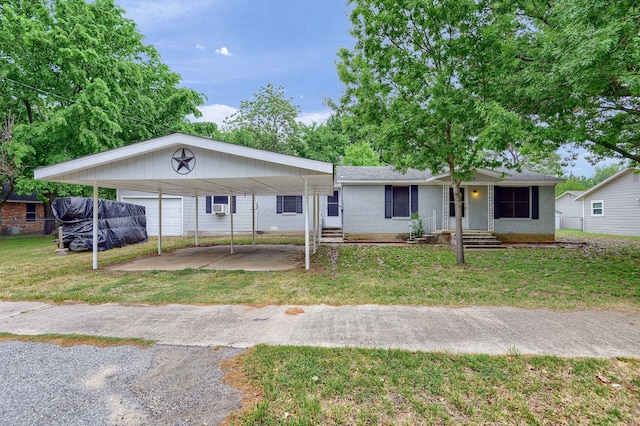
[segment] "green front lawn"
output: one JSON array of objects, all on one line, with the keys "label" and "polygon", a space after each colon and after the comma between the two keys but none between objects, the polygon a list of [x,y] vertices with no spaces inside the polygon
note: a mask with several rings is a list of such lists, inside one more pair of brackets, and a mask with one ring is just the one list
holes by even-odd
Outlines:
[{"label": "green front lawn", "polygon": [[272,347],[261,345],[226,363],[229,383],[244,390],[249,397],[242,411],[231,416],[230,424],[293,425],[378,425],[590,425],[636,424],[640,418],[640,359],[564,359],[556,357],[461,355],[390,350],[301,348],[297,347]]},{"label": "green front lawn", "polygon": [[[467,252],[467,265],[457,267],[451,247],[427,246],[357,246],[321,247],[310,271],[250,272],[193,271],[130,273],[91,270],[92,253],[76,253],[56,257],[51,238],[0,239],[0,299],[23,300],[102,302],[284,304],[390,304],[462,306],[485,305],[559,309],[604,308],[636,310],[640,308],[640,239],[561,232],[557,239],[572,241],[564,246],[519,247],[501,251]],[[477,424],[636,424],[640,414],[640,361],[636,359],[564,359],[555,357],[464,355],[385,350],[272,347],[261,345],[226,363],[226,381],[245,392],[245,408],[229,417],[230,424],[402,424]],[[101,267],[156,253],[156,240],[99,254]],[[192,239],[166,239],[165,251],[192,244]],[[301,243],[301,239],[260,237],[258,243]],[[96,344],[90,337],[70,336],[72,342]],[[64,342],[65,336],[40,336],[45,341]],[[202,244],[225,243],[221,240],[203,239]],[[0,340],[24,338],[5,334]]]},{"label": "green front lawn", "polygon": [[[186,270],[130,273],[91,269],[92,257],[90,252],[56,256],[51,238],[0,239],[0,298],[7,300],[78,301],[92,303],[118,302],[206,304],[383,304],[463,306],[476,305],[561,309],[604,308],[640,308],[640,239],[607,238],[563,233],[558,238],[583,241],[578,244],[512,248],[499,251],[467,252],[467,265],[456,266],[454,251],[449,247],[425,245],[320,247],[318,255],[313,257],[310,271],[263,272]],[[157,249],[157,241],[146,243],[100,253],[100,267],[142,256],[153,256]],[[193,244],[192,238],[166,239],[165,250]],[[258,243],[300,243],[299,239],[260,237]],[[221,240],[203,239],[202,244],[225,243]]]}]

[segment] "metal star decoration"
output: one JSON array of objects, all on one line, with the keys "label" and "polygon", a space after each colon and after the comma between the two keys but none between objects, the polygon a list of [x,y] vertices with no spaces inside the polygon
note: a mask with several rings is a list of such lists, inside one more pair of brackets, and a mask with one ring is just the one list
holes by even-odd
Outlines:
[{"label": "metal star decoration", "polygon": [[175,171],[180,174],[187,174],[191,172],[195,166],[195,156],[189,149],[183,148],[177,150],[174,154],[172,158],[172,165]]}]

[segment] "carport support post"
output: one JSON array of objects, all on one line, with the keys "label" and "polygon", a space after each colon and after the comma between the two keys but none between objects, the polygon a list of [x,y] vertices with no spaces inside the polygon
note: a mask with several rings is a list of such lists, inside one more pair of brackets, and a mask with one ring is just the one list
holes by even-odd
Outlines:
[{"label": "carport support post", "polygon": [[252,194],[252,245],[255,245],[255,194]]},{"label": "carport support post", "polygon": [[160,188],[158,195],[158,255],[162,255],[162,191]]},{"label": "carport support post", "polygon": [[234,246],[233,248],[234,240],[234,215],[233,211],[235,206],[233,204],[233,191],[229,197],[230,215],[231,238],[230,249],[230,253],[233,254],[234,252]]},{"label": "carport support post", "polygon": [[92,247],[93,261],[93,269],[96,270],[98,269],[98,232],[99,220],[98,222],[99,214],[99,210],[98,189],[97,182],[94,181],[93,192],[93,243]]},{"label": "carport support post", "polygon": [[199,245],[199,236],[198,238],[199,230],[199,210],[198,195],[196,192],[195,199],[195,208],[196,212],[195,213],[195,246],[198,247]]},{"label": "carport support post", "polygon": [[316,254],[317,250],[317,243],[318,227],[317,222],[318,206],[317,193],[315,189],[314,188],[313,203],[313,254]]},{"label": "carport support post", "polygon": [[305,177],[304,181],[305,191],[305,214],[304,212],[305,220],[305,269],[308,270],[310,269],[310,255],[309,232],[309,196],[308,185],[308,181]]}]

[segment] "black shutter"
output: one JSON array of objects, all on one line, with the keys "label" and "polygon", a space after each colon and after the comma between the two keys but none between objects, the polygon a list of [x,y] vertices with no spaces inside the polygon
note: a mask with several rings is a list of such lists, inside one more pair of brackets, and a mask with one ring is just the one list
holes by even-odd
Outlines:
[{"label": "black shutter", "polygon": [[283,197],[279,195],[278,197],[277,195],[276,208],[276,213],[281,214],[283,211]]},{"label": "black shutter", "polygon": [[232,196],[231,199],[232,197],[232,211],[235,215],[236,211],[236,196]]},{"label": "black shutter", "polygon": [[385,218],[392,218],[392,186],[390,185],[385,185]]},{"label": "black shutter", "polygon": [[300,214],[303,213],[303,197],[301,196],[297,196],[296,199],[296,213]]},{"label": "black shutter", "polygon": [[410,212],[415,214],[418,210],[418,185],[411,185],[410,192]]},{"label": "black shutter", "polygon": [[210,196],[206,196],[206,213],[212,213],[212,197]]},{"label": "black shutter", "polygon": [[531,218],[534,219],[539,219],[539,188],[538,186],[534,186],[532,187],[531,188]]},{"label": "black shutter", "polygon": [[499,190],[500,186],[494,186],[494,219],[499,219],[500,217],[499,199],[498,197],[500,192]]}]

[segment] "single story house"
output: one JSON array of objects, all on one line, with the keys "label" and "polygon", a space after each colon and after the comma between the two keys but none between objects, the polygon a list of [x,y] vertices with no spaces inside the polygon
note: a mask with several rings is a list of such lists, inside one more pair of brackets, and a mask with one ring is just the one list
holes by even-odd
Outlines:
[{"label": "single story house", "polygon": [[556,210],[556,229],[577,229],[581,230],[583,227],[583,208],[582,203],[575,200],[578,196],[582,195],[584,191],[567,191],[555,198]]},{"label": "single story house", "polygon": [[583,232],[636,236],[640,236],[640,168],[626,168],[578,196],[575,200],[582,203],[584,219]]},{"label": "single story house", "polygon": [[[387,166],[377,167],[337,166],[335,174],[333,195],[316,197],[314,207],[318,209],[322,228],[340,228],[348,241],[391,241],[406,240],[413,212],[418,212],[427,232],[447,232],[455,228],[453,198],[448,175],[410,170],[402,174]],[[522,172],[481,170],[477,172],[472,181],[463,183],[464,210],[463,227],[469,230],[493,231],[502,241],[546,241],[554,239],[555,185],[563,180],[554,177],[527,171]],[[197,202],[193,197],[163,195],[163,235],[192,235],[196,229],[196,217],[199,217],[198,229],[200,234],[229,234],[232,216],[235,232],[303,231],[305,213],[301,194],[287,194],[254,196],[242,194],[234,195],[230,204],[228,195],[212,193],[200,196]],[[150,235],[157,235],[158,195],[127,190],[118,190],[118,200],[144,205],[147,211],[147,228]]]},{"label": "single story house", "polygon": [[[348,240],[368,239],[391,240],[406,238],[412,213],[416,212],[424,220],[426,232],[455,230],[455,218],[453,192],[448,174],[444,173],[435,175],[427,171],[408,170],[404,175],[388,167],[360,167],[346,166],[336,168],[336,182],[340,190],[343,231]],[[555,177],[529,171],[487,170],[478,170],[471,181],[462,183],[463,201],[463,229],[489,231],[505,242],[554,240],[555,185],[563,181]]]},{"label": "single story house", "polygon": [[[4,235],[11,234],[36,233],[42,232],[44,223],[44,206],[35,193],[24,195],[17,194],[13,191],[6,201],[0,208],[0,234]],[[3,185],[0,196],[2,200],[9,189],[8,185]]]}]

